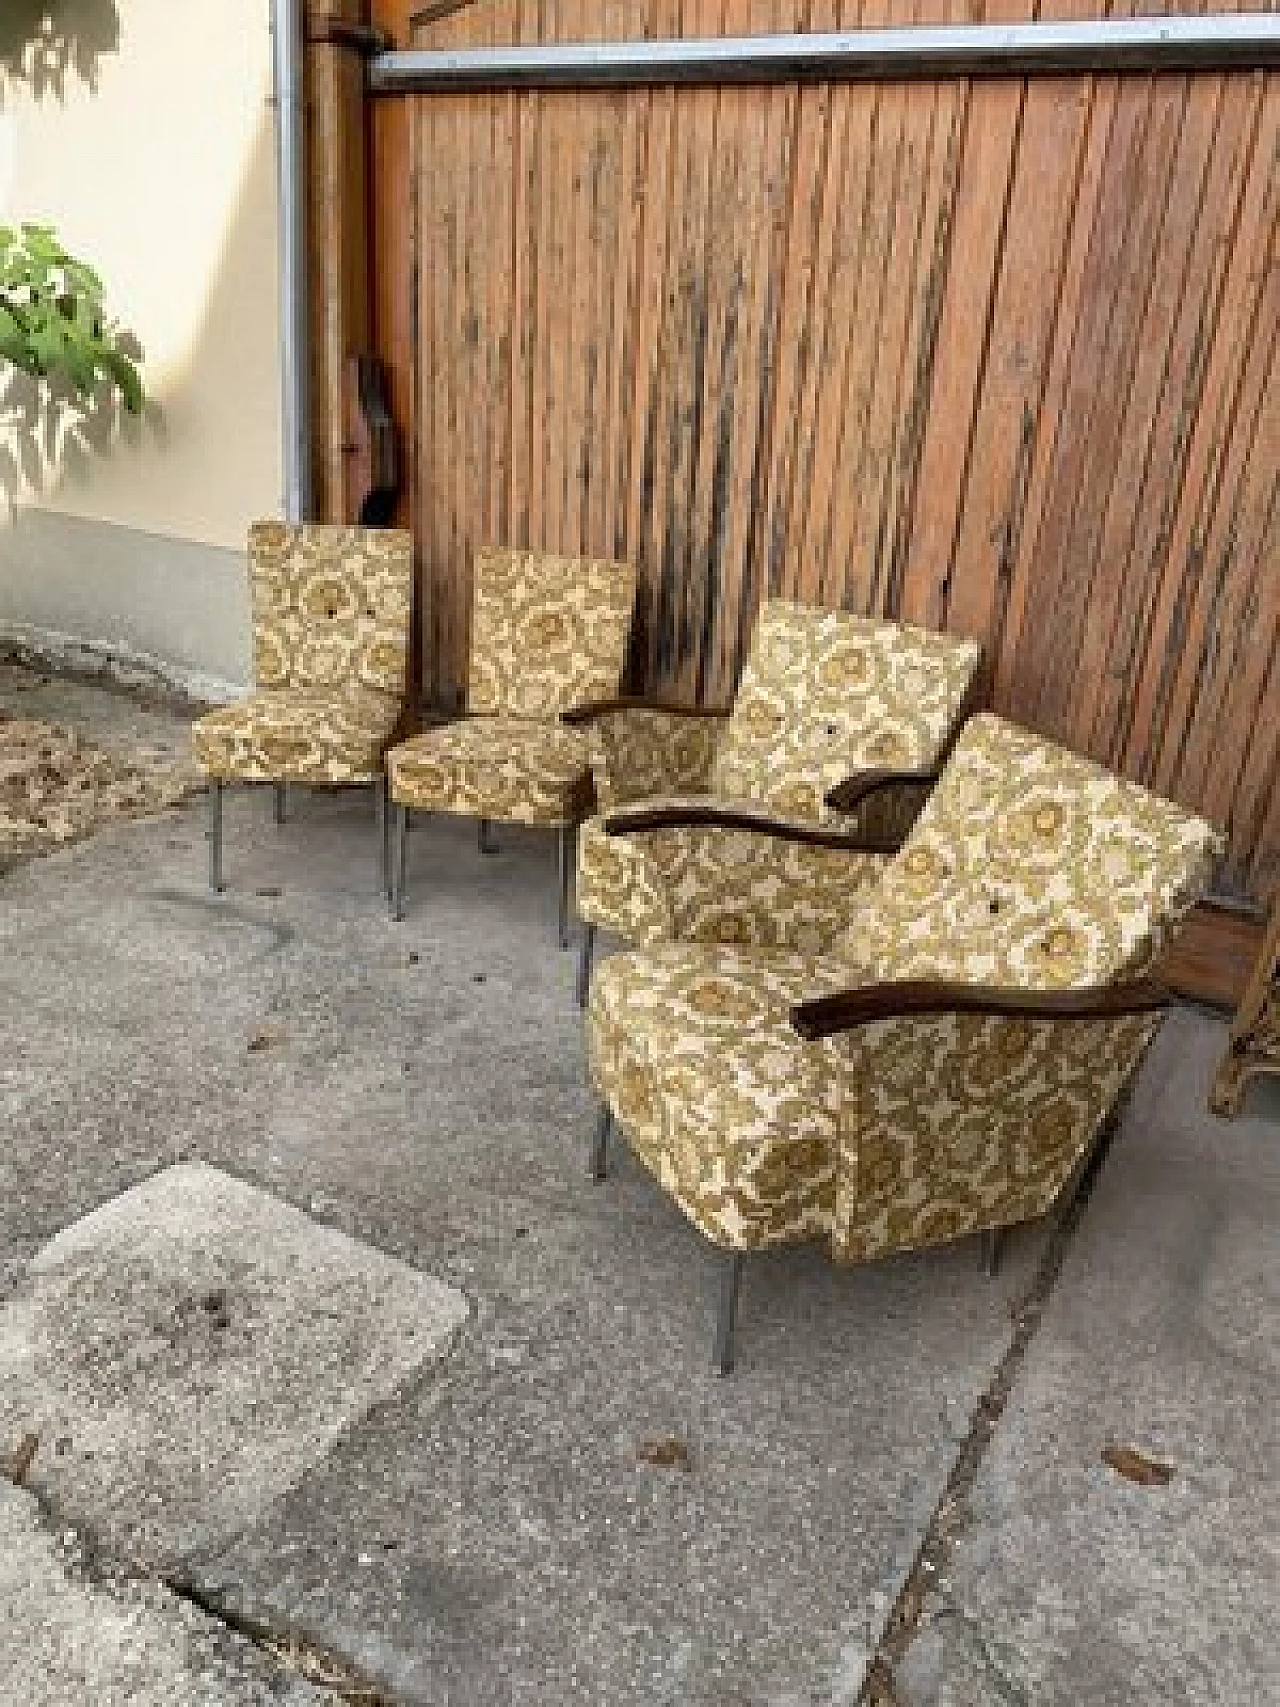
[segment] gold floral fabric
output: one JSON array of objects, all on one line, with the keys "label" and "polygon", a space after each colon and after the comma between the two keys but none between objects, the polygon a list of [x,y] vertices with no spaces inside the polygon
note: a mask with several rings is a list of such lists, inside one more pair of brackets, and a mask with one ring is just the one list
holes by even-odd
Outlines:
[{"label": "gold floral fabric", "polygon": [[625,707],[602,715],[592,723],[593,763],[597,798],[602,809],[655,796],[707,794],[717,745],[728,717],[683,714],[644,707]]},{"label": "gold floral fabric", "polygon": [[263,521],[249,528],[249,551],[255,684],[260,690],[327,689],[357,685],[390,696],[398,705],[404,694],[412,581],[412,537],[405,531],[310,524],[297,526]]},{"label": "gold floral fabric", "polygon": [[476,552],[467,708],[473,715],[502,715],[520,719],[550,719],[577,703],[616,694],[625,656],[636,586],[636,572],[630,565],[501,548],[487,548]]},{"label": "gold floral fabric", "polygon": [[476,555],[467,718],[432,729],[392,749],[387,761],[392,800],[412,808],[556,827],[578,823],[593,803],[591,735],[558,722],[560,712],[579,702],[616,695],[625,654],[636,582],[631,566],[491,547]]},{"label": "gold floral fabric", "polygon": [[848,950],[877,977],[961,979],[1031,989],[1052,989],[1103,983],[1147,970],[1206,885],[1222,844],[1211,827],[1155,794],[992,714],[981,714],[968,721],[949,767],[882,881],[852,904],[845,939]]},{"label": "gold floral fabric", "polygon": [[883,1021],[832,1043],[841,1050],[846,1101],[839,1150],[839,1183],[830,1235],[832,1253],[841,1261],[865,1260],[895,1249],[914,1248],[1038,1217],[1049,1210],[1084,1162],[1094,1138],[1136,1067],[1160,1023],[1146,1016],[1092,1021],[1029,1021],[999,1017],[945,1015]]},{"label": "gold floral fabric", "polygon": [[235,704],[212,711],[192,726],[195,759],[208,775],[224,780],[326,784],[369,782],[380,776],[383,751],[400,716],[405,686],[413,570],[411,535],[399,530],[257,522],[248,531],[255,692]]},{"label": "gold floral fabric", "polygon": [[[762,607],[732,711],[727,718],[700,720],[629,710],[599,720],[595,761],[597,796],[607,807],[652,795],[708,795],[723,803],[758,808],[804,822],[903,834],[926,796],[908,785],[874,797],[853,820],[826,807],[825,794],[851,774],[873,768],[928,768],[936,762],[961,712],[981,654],[974,642],[913,627],[774,600]],[[623,851],[589,823],[580,841],[577,892],[580,917],[640,943],[679,937],[815,946],[820,919],[834,933],[831,881],[838,870],[843,884],[863,884],[878,874],[880,862],[868,856],[836,855],[767,837],[717,840],[717,833],[674,830],[634,839]],[[684,885],[681,899],[659,900],[675,869]],[[719,869],[718,846],[734,869]]]},{"label": "gold floral fabric", "polygon": [[[947,1014],[890,1018],[815,1044],[802,1041],[789,1022],[794,1003],[839,989],[921,976],[1045,989],[1112,981],[1144,968],[1202,891],[1220,842],[1208,824],[993,716],[981,717],[963,731],[946,775],[903,850],[852,900],[850,928],[823,955],[678,942],[614,957],[596,969],[587,1015],[591,1075],[641,1159],[708,1239],[737,1250],[820,1236],[839,1260],[860,1260],[1045,1213],[1073,1175],[1157,1027],[1149,1016],[1067,1021]],[[1051,823],[1058,852],[1046,852]]]},{"label": "gold floral fabric", "polygon": [[1034,1022],[964,1016],[891,1020],[822,1043],[805,1043],[789,1024],[793,1004],[856,982],[855,968],[830,958],[671,943],[604,962],[593,981],[588,1035],[591,1074],[640,1158],[709,1240],[729,1248],[746,1249],[822,1237],[839,1260],[862,1260],[1029,1218],[1046,1212],[1072,1173],[1155,1029],[1151,1020]]},{"label": "gold floral fabric", "polygon": [[886,857],[857,850],[821,847],[745,830],[690,825],[613,837],[606,835],[601,818],[590,818],[580,833],[577,902],[581,917],[603,922],[633,943],[710,942],[817,952],[829,945],[846,928],[851,890],[877,879]]},{"label": "gold floral fabric", "polygon": [[649,856],[654,840],[661,835],[679,835],[678,831],[619,837],[607,836],[602,816],[587,817],[579,829],[575,898],[578,916],[587,923],[603,925],[625,937],[629,942],[651,944],[674,939],[675,929],[672,906],[658,866]]},{"label": "gold floral fabric", "polygon": [[979,645],[960,637],[842,612],[821,611],[780,600],[763,605],[730,717],[713,761],[709,791],[722,797],[757,801],[779,812],[818,823],[843,821],[825,802],[826,793],[851,773],[872,768],[926,768],[936,760],[959,715],[979,660]]},{"label": "gold floral fabric", "polygon": [[829,1235],[833,1221],[843,1089],[830,1044],[805,1044],[789,1026],[792,1003],[848,981],[845,969],[799,954],[668,943],[653,949],[611,957],[598,967],[592,981],[587,1030],[589,1071],[634,1150],[704,1235],[719,1245],[742,1249]]},{"label": "gold floral fabric", "polygon": [[591,776],[587,738],[580,731],[542,720],[505,717],[475,717],[440,726],[396,746],[386,755],[391,799],[412,809],[483,817],[532,825],[561,826],[577,823],[591,805]]},{"label": "gold floral fabric", "polygon": [[317,785],[372,782],[381,774],[383,749],[392,735],[400,704],[381,692],[354,687],[343,689],[303,689],[257,693],[206,714],[192,728],[192,742],[197,762],[208,775],[225,781],[267,782],[288,781]]}]

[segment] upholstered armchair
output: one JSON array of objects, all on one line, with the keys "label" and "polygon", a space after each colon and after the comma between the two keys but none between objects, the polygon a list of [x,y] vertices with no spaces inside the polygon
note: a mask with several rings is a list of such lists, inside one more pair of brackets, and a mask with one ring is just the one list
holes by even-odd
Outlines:
[{"label": "upholstered armchair", "polygon": [[559,860],[559,941],[566,945],[574,833],[594,800],[590,745],[588,734],[561,721],[561,714],[581,702],[616,693],[625,658],[637,578],[630,565],[490,547],[476,553],[466,717],[425,731],[392,749],[387,760],[390,796],[394,810],[391,905],[395,918],[404,916],[407,831],[410,812],[459,814],[478,818],[483,850],[490,821],[500,820],[556,830]]},{"label": "upholstered armchair", "polygon": [[[970,692],[981,653],[976,642],[891,622],[771,600],[762,606],[733,706],[718,712],[632,698],[579,707],[566,720],[592,734],[597,796],[604,811],[584,824],[580,838],[576,905],[585,924],[578,982],[579,1003],[585,1005],[596,926],[604,926],[636,945],[689,938],[817,949],[840,929],[848,889],[874,880],[922,804]],[[774,823],[795,829],[785,841],[769,836]]]},{"label": "upholstered armchair", "polygon": [[722,1258],[716,1364],[731,1367],[734,1316],[744,1255],[791,1241],[821,1240],[837,1260],[852,1262],[1002,1228],[1045,1214],[1070,1184],[1156,1030],[1165,993],[1149,976],[1171,934],[1205,888],[1220,840],[1210,826],[1139,787],[987,713],[965,725],[941,779],[904,844],[870,884],[845,895],[845,930],[822,954],[694,941],[663,944],[611,957],[595,971],[587,1016],[589,1068],[604,1106],[592,1153],[592,1172],[602,1178],[610,1122]]},{"label": "upholstered armchair", "polygon": [[[195,759],[209,781],[209,886],[222,889],[222,794],[227,783],[274,784],[276,820],[284,820],[287,785],[375,787],[383,825],[383,755],[403,710],[413,575],[411,536],[403,531],[313,524],[293,525],[263,521],[250,527],[248,544],[255,692],[196,721],[192,731]],[[385,879],[385,838],[380,859]]]}]

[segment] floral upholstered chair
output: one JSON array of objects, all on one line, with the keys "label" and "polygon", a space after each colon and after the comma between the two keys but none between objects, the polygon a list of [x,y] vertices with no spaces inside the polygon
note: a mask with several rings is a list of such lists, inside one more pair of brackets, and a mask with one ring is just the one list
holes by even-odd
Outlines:
[{"label": "floral upholstered chair", "polygon": [[395,732],[404,702],[413,570],[411,536],[403,531],[314,524],[292,525],[263,521],[251,526],[248,539],[255,691],[239,701],[206,714],[193,725],[193,751],[209,785],[209,880],[215,891],[222,888],[222,804],[225,783],[274,783],[277,821],[283,821],[287,784],[374,786],[382,815],[383,752]]},{"label": "floral upholstered chair", "polygon": [[489,547],[476,555],[466,718],[427,730],[388,753],[389,791],[395,811],[392,906],[395,918],[403,916],[408,817],[411,811],[467,815],[479,818],[481,847],[486,848],[488,823],[495,819],[557,830],[560,875],[559,939],[566,945],[573,839],[594,798],[588,735],[559,721],[562,713],[581,702],[616,693],[625,658],[636,588],[636,573],[629,565]]},{"label": "floral upholstered chair", "polygon": [[[597,794],[606,814],[587,821],[580,837],[577,905],[585,924],[577,997],[585,1005],[595,928],[603,925],[636,944],[692,937],[765,945],[787,938],[815,949],[840,929],[848,887],[872,881],[918,811],[958,724],[979,663],[980,647],[970,640],[861,616],[771,600],[762,607],[732,709],[719,712],[626,699],[578,709],[568,720],[593,733]],[[811,830],[782,842],[766,833],[779,820]]]},{"label": "floral upholstered chair", "polygon": [[716,1362],[727,1370],[743,1256],[787,1241],[824,1240],[836,1260],[853,1262],[1001,1228],[1046,1213],[1069,1184],[1155,1032],[1165,993],[1148,976],[1173,931],[1204,890],[1221,843],[1213,828],[1152,794],[987,713],[967,723],[941,779],[904,845],[873,883],[849,897],[844,934],[819,956],[795,947],[747,948],[698,942],[660,945],[610,958],[594,975],[587,1018],[590,1072],[604,1103],[591,1169],[602,1178],[610,1119],[615,1119],[638,1157],[724,1258]]}]

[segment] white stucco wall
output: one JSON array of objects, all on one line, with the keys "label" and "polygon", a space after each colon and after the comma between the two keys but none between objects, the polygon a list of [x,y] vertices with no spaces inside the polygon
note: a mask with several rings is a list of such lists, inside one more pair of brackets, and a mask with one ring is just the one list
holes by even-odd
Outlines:
[{"label": "white stucco wall", "polygon": [[[275,172],[270,99],[270,0],[114,0],[119,46],[96,57],[91,84],[69,68],[60,95],[26,76],[0,77],[0,223],[52,223],[69,249],[93,263],[106,282],[109,311],[141,342],[149,406],[143,418],[70,432],[0,363],[0,442],[13,449],[19,472],[0,487],[0,628],[50,632],[120,652],[142,654],[176,674],[235,683],[248,679],[248,623],[242,552],[248,521],[280,512],[282,490]],[[84,0],[83,13],[99,27],[110,0]],[[75,41],[77,7],[59,10]]]}]

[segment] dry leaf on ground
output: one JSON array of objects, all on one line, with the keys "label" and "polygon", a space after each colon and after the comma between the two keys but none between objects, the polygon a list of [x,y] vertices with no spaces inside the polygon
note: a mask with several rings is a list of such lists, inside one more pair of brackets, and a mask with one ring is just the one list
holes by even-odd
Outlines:
[{"label": "dry leaf on ground", "polygon": [[286,1041],[287,1034],[279,1028],[266,1027],[261,1029],[250,1036],[246,1046],[248,1052],[254,1053],[263,1051],[278,1046]]},{"label": "dry leaf on ground", "polygon": [[673,1435],[642,1441],[636,1448],[637,1463],[660,1468],[688,1471],[690,1467],[688,1448],[684,1441]]},{"label": "dry leaf on ground", "polygon": [[1101,1458],[1106,1465],[1128,1480],[1142,1486],[1165,1486],[1172,1480],[1174,1472],[1171,1466],[1148,1457],[1134,1448],[1109,1445],[1102,1450]]},{"label": "dry leaf on ground", "polygon": [[36,1456],[39,1444],[39,1437],[34,1433],[27,1433],[23,1437],[11,1461],[9,1469],[9,1478],[15,1486],[22,1486]]}]

